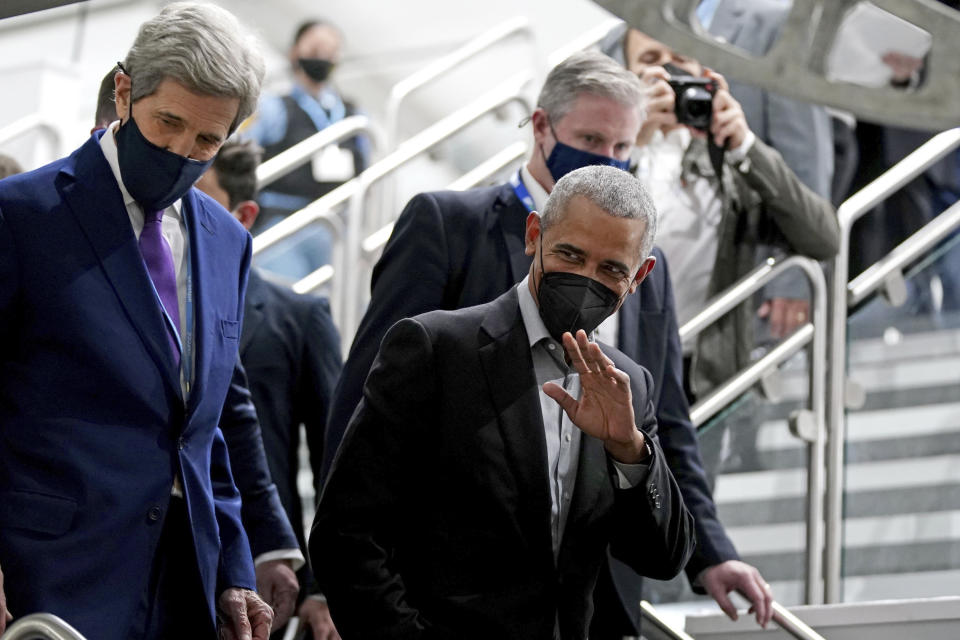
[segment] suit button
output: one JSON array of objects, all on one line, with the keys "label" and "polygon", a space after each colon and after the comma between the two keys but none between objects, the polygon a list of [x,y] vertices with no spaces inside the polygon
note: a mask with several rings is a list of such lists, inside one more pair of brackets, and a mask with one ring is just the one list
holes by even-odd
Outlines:
[{"label": "suit button", "polygon": [[153,522],[155,522],[159,520],[162,514],[162,509],[158,506],[154,506],[149,509],[148,514],[148,519]]},{"label": "suit button", "polygon": [[185,447],[185,440],[182,436],[180,437],[179,437],[177,442],[177,446],[179,450],[183,450]]}]

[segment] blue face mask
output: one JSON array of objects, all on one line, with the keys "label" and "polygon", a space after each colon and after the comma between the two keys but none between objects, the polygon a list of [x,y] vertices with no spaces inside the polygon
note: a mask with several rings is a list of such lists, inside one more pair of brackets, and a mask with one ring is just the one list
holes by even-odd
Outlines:
[{"label": "blue face mask", "polygon": [[183,197],[210,166],[214,160],[200,161],[187,158],[157,146],[144,137],[133,118],[131,106],[127,121],[116,130],[119,167],[124,185],[132,197],[147,211],[158,211],[164,209]]},{"label": "blue face mask", "polygon": [[605,156],[574,148],[559,141],[551,123],[550,128],[556,143],[546,161],[546,165],[555,182],[559,180],[568,173],[579,168],[595,165],[611,166],[625,171],[629,169],[629,160],[620,161],[615,158]]}]

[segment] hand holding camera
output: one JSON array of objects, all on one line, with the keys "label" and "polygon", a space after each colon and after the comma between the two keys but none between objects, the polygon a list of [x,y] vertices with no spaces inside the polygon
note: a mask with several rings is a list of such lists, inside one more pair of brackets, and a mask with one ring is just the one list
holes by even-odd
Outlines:
[{"label": "hand holding camera", "polygon": [[639,77],[651,87],[647,103],[647,115],[637,141],[638,146],[648,143],[656,130],[668,131],[680,125],[691,127],[695,135],[705,135],[709,132],[718,146],[734,149],[743,143],[749,129],[741,107],[729,92],[727,81],[719,74],[706,68],[703,77],[693,76],[681,68],[671,64],[647,67]]}]

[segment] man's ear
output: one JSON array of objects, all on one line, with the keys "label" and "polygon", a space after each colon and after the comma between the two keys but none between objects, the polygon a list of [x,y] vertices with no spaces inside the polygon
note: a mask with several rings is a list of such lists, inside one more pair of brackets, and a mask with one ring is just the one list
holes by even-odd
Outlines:
[{"label": "man's ear", "polygon": [[239,203],[233,210],[234,215],[248,231],[251,229],[260,211],[258,203],[252,200],[246,200]]},{"label": "man's ear", "polygon": [[648,256],[643,262],[638,270],[637,274],[630,286],[629,293],[634,293],[636,289],[652,270],[656,263],[656,256]]},{"label": "man's ear", "polygon": [[115,87],[115,106],[117,115],[124,123],[130,112],[131,86],[132,88],[130,76],[121,71],[117,71],[114,77]]},{"label": "man's ear", "polygon": [[525,255],[534,256],[536,252],[537,242],[541,233],[541,224],[540,215],[534,211],[529,214],[526,220],[525,241]]},{"label": "man's ear", "polygon": [[537,108],[533,113],[530,118],[532,126],[535,143],[539,144],[543,142],[546,137],[550,132],[550,125],[549,116],[543,108]]}]

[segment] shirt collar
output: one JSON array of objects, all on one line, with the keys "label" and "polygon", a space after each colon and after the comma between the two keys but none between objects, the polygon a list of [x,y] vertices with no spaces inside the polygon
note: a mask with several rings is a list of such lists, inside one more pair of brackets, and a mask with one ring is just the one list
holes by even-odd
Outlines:
[{"label": "shirt collar", "polygon": [[536,179],[531,174],[526,164],[521,166],[521,180],[532,198],[537,212],[542,213],[548,194]]},{"label": "shirt collar", "polygon": [[[137,210],[142,211],[142,208],[128,191],[123,182],[119,164],[118,151],[114,132],[119,127],[120,121],[118,120],[106,127],[106,129],[100,139],[100,148],[108,163],[122,194],[125,206],[130,209],[131,205],[136,205]],[[175,218],[180,218],[180,200],[178,200],[165,210],[165,214],[172,214]]]},{"label": "shirt collar", "polygon": [[534,299],[529,287],[529,273],[517,286],[519,305],[522,318],[529,342],[531,348],[540,342],[545,339],[553,341],[539,313],[539,309]]}]

